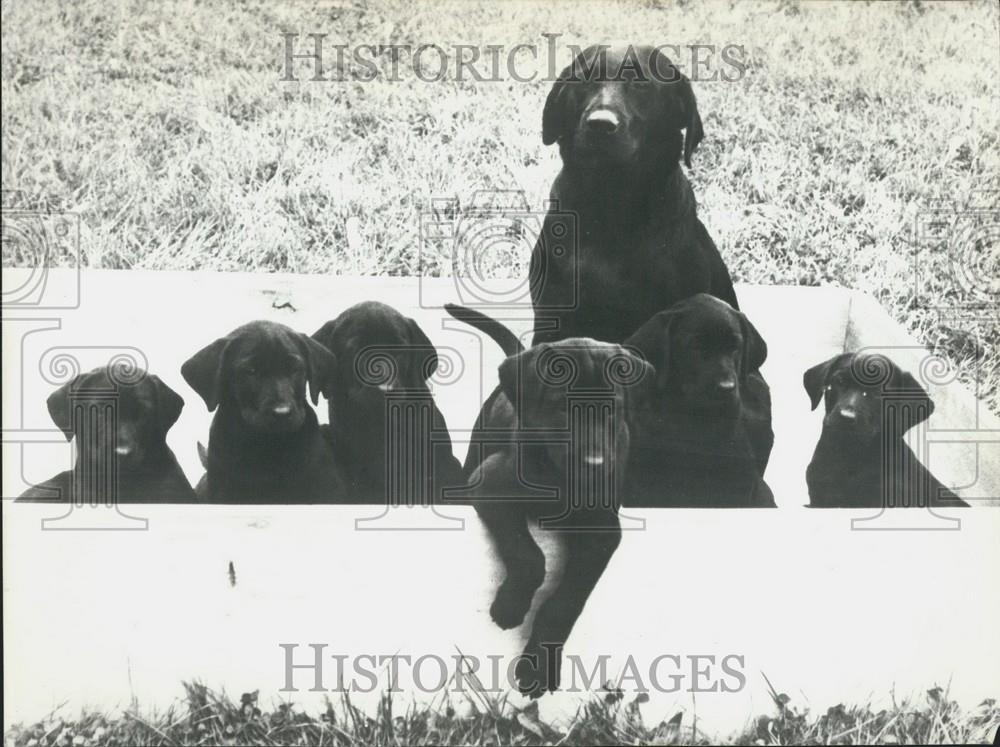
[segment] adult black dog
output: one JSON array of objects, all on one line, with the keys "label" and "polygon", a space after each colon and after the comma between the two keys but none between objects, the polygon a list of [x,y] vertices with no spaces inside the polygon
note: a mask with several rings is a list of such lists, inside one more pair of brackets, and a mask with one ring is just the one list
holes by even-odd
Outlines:
[{"label": "adult black dog", "polygon": [[395,504],[424,505],[441,503],[443,488],[464,485],[460,465],[454,456],[446,421],[436,405],[427,382],[438,366],[438,353],[418,324],[384,303],[363,302],[348,309],[317,331],[312,337],[335,354],[337,362],[332,396],[328,398],[330,427],[326,431],[353,500],[384,502]]},{"label": "adult black dog", "polygon": [[772,437],[769,418],[762,424],[760,414],[745,405],[743,394],[752,389],[753,401],[771,404],[767,386],[756,372],[766,359],[766,345],[750,320],[727,304],[709,294],[697,294],[654,316],[627,340],[625,346],[638,350],[656,369],[656,405],[640,413],[638,430],[628,470],[628,486],[624,493],[624,505],[650,507],[775,507],[773,496],[763,479],[748,432],[765,430]]},{"label": "adult black dog", "polygon": [[536,318],[534,343],[578,336],[620,343],[657,312],[695,293],[707,292],[739,308],[728,270],[707,231],[698,218],[692,189],[679,164],[682,154],[687,165],[703,135],[702,123],[690,83],[661,52],[646,46],[618,48],[591,45],[564,70],[549,92],[543,115],[543,143],[559,143],[563,166],[550,191],[554,206],[547,215],[531,258],[530,289]]},{"label": "adult black dog", "polygon": [[935,406],[927,392],[910,373],[901,369],[882,354],[842,353],[805,371],[803,382],[814,410],[822,400],[826,403],[823,429],[806,474],[811,506],[829,508],[943,506],[964,507],[968,505],[940,483],[919,461],[903,438],[906,431],[930,417]]},{"label": "adult black dog", "polygon": [[68,501],[85,504],[126,503],[182,503],[195,501],[195,494],[166,442],[166,434],[177,420],[183,408],[183,399],[153,374],[111,365],[78,375],[49,396],[47,404],[51,418],[69,440],[74,438],[78,455],[75,467],[25,491],[19,501]]},{"label": "adult black dog", "polygon": [[556,532],[566,551],[566,570],[555,591],[540,607],[514,673],[521,691],[535,698],[559,686],[562,649],[587,600],[621,540],[621,527],[618,515],[618,495],[624,483],[634,414],[640,405],[641,394],[653,377],[652,366],[617,345],[579,338],[543,343],[524,351],[516,337],[496,321],[463,307],[445,306],[449,313],[491,335],[508,355],[499,368],[500,387],[487,399],[476,422],[465,469],[475,507],[496,545],[507,574],[489,610],[495,623],[505,629],[521,625],[545,576],[545,556],[529,532],[529,521]]},{"label": "adult black dog", "polygon": [[314,405],[320,393],[330,397],[335,360],[329,350],[312,339],[281,324],[257,320],[240,327],[204,348],[183,364],[181,372],[188,384],[202,397],[210,411],[215,411],[208,445],[206,474],[196,491],[213,503],[313,503],[341,501],[345,494],[327,442],[321,435],[316,415],[306,400],[306,388]]}]

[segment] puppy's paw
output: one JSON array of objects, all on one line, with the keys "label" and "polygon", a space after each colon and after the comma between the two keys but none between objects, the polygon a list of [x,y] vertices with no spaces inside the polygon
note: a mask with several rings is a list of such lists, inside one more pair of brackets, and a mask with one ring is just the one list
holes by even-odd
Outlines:
[{"label": "puppy's paw", "polygon": [[537,699],[547,692],[553,692],[559,688],[561,664],[561,651],[553,651],[550,655],[545,648],[529,645],[515,667],[515,677],[519,691],[523,694],[533,699]]},{"label": "puppy's paw", "polygon": [[524,588],[505,581],[498,590],[490,609],[491,617],[497,626],[504,630],[513,628],[521,625],[530,607],[534,592],[527,592]]}]

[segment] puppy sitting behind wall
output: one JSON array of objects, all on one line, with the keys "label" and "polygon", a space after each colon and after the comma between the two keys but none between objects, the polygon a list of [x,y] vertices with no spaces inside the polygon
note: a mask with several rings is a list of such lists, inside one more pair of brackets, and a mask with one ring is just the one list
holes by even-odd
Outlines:
[{"label": "puppy sitting behind wall", "polygon": [[265,321],[248,323],[203,348],[183,365],[181,372],[188,384],[203,398],[210,412],[218,409],[212,422],[206,459],[208,471],[196,489],[200,497],[218,503],[319,503],[340,501],[344,493],[341,478],[333,462],[331,451],[320,433],[317,417],[306,400],[306,390],[315,405],[321,392],[329,398],[335,359],[332,353],[316,341],[281,324]]},{"label": "puppy sitting behind wall", "polygon": [[641,507],[732,508],[775,507],[773,496],[760,471],[750,435],[764,433],[772,439],[769,417],[765,420],[745,402],[748,391],[754,404],[764,403],[770,413],[770,392],[758,370],[765,361],[767,349],[763,339],[747,317],[711,295],[697,294],[654,316],[626,341],[626,347],[636,348],[657,370],[655,404],[641,413],[624,498],[625,505]]},{"label": "puppy sitting behind wall", "polygon": [[882,354],[842,353],[805,371],[803,382],[814,410],[822,400],[826,403],[823,429],[807,471],[810,506],[825,508],[857,508],[945,506],[964,507],[969,505],[940,483],[919,461],[902,437],[908,430],[929,418],[935,406],[927,392],[910,373],[902,370]]},{"label": "puppy sitting behind wall", "polygon": [[438,366],[438,353],[418,324],[384,303],[364,302],[351,307],[313,334],[313,338],[334,353],[337,362],[332,395],[328,400],[330,425],[322,428],[330,440],[338,466],[346,481],[351,502],[415,505],[439,505],[448,498],[445,488],[464,486],[461,468],[454,455],[446,421],[435,403],[427,382]]},{"label": "puppy sitting behind wall", "polygon": [[64,433],[67,439],[74,439],[78,454],[75,467],[25,491],[18,501],[69,501],[86,504],[125,503],[186,503],[195,501],[195,494],[166,441],[166,434],[177,420],[184,405],[182,398],[155,375],[108,365],[77,376],[50,395],[46,403],[52,420]]}]

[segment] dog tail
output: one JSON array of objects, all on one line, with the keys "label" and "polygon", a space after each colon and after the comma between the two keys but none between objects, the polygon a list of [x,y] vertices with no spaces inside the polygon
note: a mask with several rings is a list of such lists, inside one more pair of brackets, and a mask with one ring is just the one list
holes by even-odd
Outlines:
[{"label": "dog tail", "polygon": [[482,313],[466,307],[454,304],[445,304],[444,308],[452,317],[486,333],[497,343],[507,357],[515,355],[523,351],[525,347],[513,332],[496,320]]}]

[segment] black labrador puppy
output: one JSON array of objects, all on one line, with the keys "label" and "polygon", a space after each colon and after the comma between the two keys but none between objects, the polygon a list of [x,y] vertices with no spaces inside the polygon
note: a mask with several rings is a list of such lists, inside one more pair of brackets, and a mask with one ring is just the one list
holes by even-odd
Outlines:
[{"label": "black labrador puppy", "polygon": [[884,355],[868,353],[842,353],[809,369],[804,373],[803,382],[814,410],[824,400],[825,412],[822,432],[806,474],[811,506],[825,508],[856,508],[948,506],[964,508],[968,505],[940,483],[919,461],[903,438],[906,431],[930,417],[935,406],[927,392],[909,372],[902,370]]},{"label": "black labrador puppy", "polygon": [[343,497],[343,487],[328,444],[320,432],[317,416],[306,400],[307,392],[315,405],[321,392],[329,398],[335,362],[333,354],[316,341],[281,324],[257,320],[244,325],[200,350],[181,367],[182,376],[202,398],[209,410],[214,412],[206,458],[207,472],[196,491],[209,501],[223,503],[310,503],[337,502]]},{"label": "black labrador puppy", "polygon": [[563,71],[549,93],[543,112],[543,143],[558,143],[563,166],[550,191],[553,202],[531,257],[530,288],[535,315],[534,343],[578,336],[620,343],[657,312],[698,292],[710,293],[739,309],[728,269],[697,213],[693,191],[678,161],[683,157],[688,166],[704,131],[690,81],[660,52],[648,46],[613,48],[590,46]]},{"label": "black labrador puppy", "polygon": [[195,494],[166,441],[166,434],[179,417],[184,404],[182,398],[156,376],[142,371],[107,365],[79,375],[49,395],[47,405],[51,418],[68,439],[75,439],[78,456],[73,468],[29,489],[18,499],[22,501],[67,501],[83,504],[134,503],[186,503],[195,501]]},{"label": "black labrador puppy", "polygon": [[489,611],[495,623],[504,630],[521,625],[545,576],[545,556],[529,532],[529,522],[556,532],[566,551],[566,570],[555,591],[539,608],[515,673],[519,689],[534,698],[559,687],[562,649],[589,596],[622,539],[617,500],[625,479],[634,413],[640,406],[642,391],[654,375],[651,366],[618,345],[578,337],[524,349],[514,335],[501,324],[470,309],[446,305],[449,313],[492,336],[508,356],[499,367],[499,386],[486,401],[475,424],[465,468],[474,507],[494,541],[506,574]]},{"label": "black labrador puppy", "polygon": [[[766,359],[765,341],[745,315],[713,296],[699,293],[654,316],[624,343],[635,349],[657,369],[655,405],[640,413],[638,433],[631,454],[624,504],[645,507],[775,507],[773,496],[763,479],[751,437],[764,432],[770,440],[765,444],[768,452],[773,438],[770,426],[770,393],[764,380],[756,372]],[[747,405],[743,395],[750,390],[752,403],[766,402],[767,418]]]},{"label": "black labrador puppy", "polygon": [[352,501],[413,505],[441,504],[445,487],[464,486],[460,463],[452,453],[452,444],[445,419],[437,407],[427,382],[438,366],[438,353],[418,324],[384,303],[364,302],[351,307],[317,331],[312,337],[335,354],[337,365],[332,395],[328,400],[330,425],[323,430],[330,440],[339,467],[346,480]]}]

